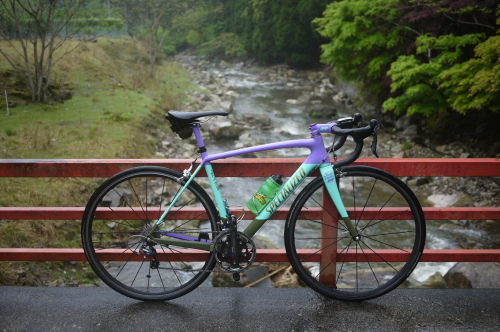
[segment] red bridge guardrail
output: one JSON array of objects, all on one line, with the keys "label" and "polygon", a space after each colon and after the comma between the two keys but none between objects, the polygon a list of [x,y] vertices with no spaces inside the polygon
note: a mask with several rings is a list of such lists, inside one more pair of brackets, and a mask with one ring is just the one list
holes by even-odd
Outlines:
[{"label": "red bridge guardrail", "polygon": [[[182,159],[171,160],[159,159],[118,159],[114,160],[88,159],[41,160],[25,159],[0,159],[0,178],[5,177],[109,177],[123,170],[137,166],[153,165],[166,167],[181,171],[189,166],[192,160]],[[397,176],[478,177],[500,177],[500,160],[492,158],[484,159],[453,159],[419,158],[417,159],[359,159],[355,164],[381,168]],[[273,173],[279,173],[289,177],[299,166],[304,159],[255,159],[230,159],[213,162],[215,173],[220,177],[266,177]],[[82,248],[0,248],[0,261],[86,261]],[[0,207],[0,220],[81,220],[84,207]],[[421,259],[424,262],[500,262],[500,249],[425,249]],[[500,207],[425,207],[424,213],[427,220],[500,220]],[[288,261],[284,250],[272,249],[259,249],[257,253],[257,262],[284,262]],[[285,220],[288,210],[284,208],[275,213],[273,220]],[[389,250],[384,254],[388,259],[396,261],[403,258]],[[246,210],[244,219],[253,219],[254,215]],[[207,254],[197,252],[201,259]],[[238,215],[244,213],[240,210],[233,211]],[[318,210],[310,213],[320,213]]]}]

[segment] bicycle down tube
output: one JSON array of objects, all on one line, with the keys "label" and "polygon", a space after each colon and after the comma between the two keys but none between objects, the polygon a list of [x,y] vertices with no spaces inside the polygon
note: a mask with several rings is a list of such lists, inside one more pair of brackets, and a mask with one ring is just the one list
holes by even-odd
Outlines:
[{"label": "bicycle down tube", "polygon": [[[205,168],[217,206],[221,220],[225,220],[229,217],[226,212],[227,207],[219,188],[212,166],[210,162],[215,160],[228,158],[251,153],[288,148],[307,148],[312,152],[294,173],[283,185],[274,197],[246,228],[243,232],[247,236],[252,237],[310,174],[318,168],[323,179],[328,192],[340,215],[347,225],[352,237],[356,237],[358,234],[346,211],[339,192],[335,178],[335,171],[324,145],[323,139],[320,133],[330,133],[331,128],[335,123],[330,124],[310,125],[312,137],[308,139],[291,140],[277,143],[271,143],[215,154],[209,155],[204,145],[199,126],[192,127],[201,153],[202,160],[193,173],[188,175],[183,186],[162,215],[157,221],[151,233],[160,225],[171,210],[182,193],[189,185],[201,169]],[[168,233],[169,239],[155,238],[156,243],[209,251],[212,243],[208,241],[200,241],[199,239],[173,233]]]}]

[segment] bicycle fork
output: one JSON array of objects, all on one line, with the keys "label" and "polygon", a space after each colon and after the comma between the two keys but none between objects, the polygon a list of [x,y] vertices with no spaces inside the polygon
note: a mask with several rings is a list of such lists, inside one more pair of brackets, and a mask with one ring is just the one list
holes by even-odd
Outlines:
[{"label": "bicycle fork", "polygon": [[360,236],[355,226],[350,219],[348,215],[340,195],[339,189],[338,188],[337,179],[335,175],[335,170],[333,165],[324,163],[326,164],[321,164],[319,168],[328,192],[333,202],[350,233],[351,237],[356,241],[360,241]]}]

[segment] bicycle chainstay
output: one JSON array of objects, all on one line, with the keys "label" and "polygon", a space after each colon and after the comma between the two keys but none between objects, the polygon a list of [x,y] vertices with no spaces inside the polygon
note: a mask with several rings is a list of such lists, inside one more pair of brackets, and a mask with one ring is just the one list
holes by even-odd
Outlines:
[{"label": "bicycle chainstay", "polygon": [[[228,273],[232,274],[234,272],[223,270],[215,270],[215,268],[210,270],[198,269],[188,269],[176,268],[160,267],[159,265],[155,268],[157,269],[168,270],[186,272],[199,272],[220,273]],[[198,234],[201,232],[198,230],[185,230],[183,231],[176,231],[176,233],[189,234]],[[225,232],[223,231],[207,231],[201,233],[207,233],[215,234],[215,239],[220,234]],[[160,263],[159,261],[158,264]]]},{"label": "bicycle chainstay", "polygon": [[[160,261],[157,261],[156,269],[168,270],[186,272],[198,272],[221,273],[226,273],[234,275],[234,271],[225,270],[222,266],[221,270],[211,269],[187,269],[177,268],[159,267]],[[215,244],[219,238],[228,234],[228,230],[224,230],[220,231],[207,231],[201,233],[211,234],[215,234],[213,242]],[[176,233],[189,234],[200,234],[199,230],[183,230],[179,231],[176,231]],[[238,272],[242,272],[247,269],[252,265],[250,265]],[[152,259],[156,260],[155,258]]]}]

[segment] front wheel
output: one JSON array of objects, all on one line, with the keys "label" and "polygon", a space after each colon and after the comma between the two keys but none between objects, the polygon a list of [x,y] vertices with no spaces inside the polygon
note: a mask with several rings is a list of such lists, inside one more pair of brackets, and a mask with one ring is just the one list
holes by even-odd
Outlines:
[{"label": "front wheel", "polygon": [[382,295],[392,290],[406,280],[417,264],[424,248],[425,236],[425,219],[420,205],[416,197],[402,181],[385,171],[365,166],[351,166],[342,168],[342,176],[337,179],[341,196],[350,218],[361,236],[355,239],[351,236],[344,222],[340,217],[327,191],[322,178],[315,179],[299,194],[292,206],[286,223],[285,234],[285,244],[290,262],[296,272],[306,285],[326,296],[345,301],[359,301],[371,299]]},{"label": "front wheel", "polygon": [[177,180],[183,175],[170,169],[150,166],[134,168],[120,173],[105,181],[97,190],[88,202],[82,222],[82,242],[89,263],[101,280],[110,287],[124,295],[140,300],[151,301],[165,301],[184,295],[199,286],[209,275],[215,264],[215,258],[212,253],[162,244],[154,241],[164,238],[175,238],[193,241],[210,242],[217,234],[217,211],[212,201],[203,189],[193,181],[179,197],[160,227],[152,233],[152,227],[179,192],[183,185]]}]

